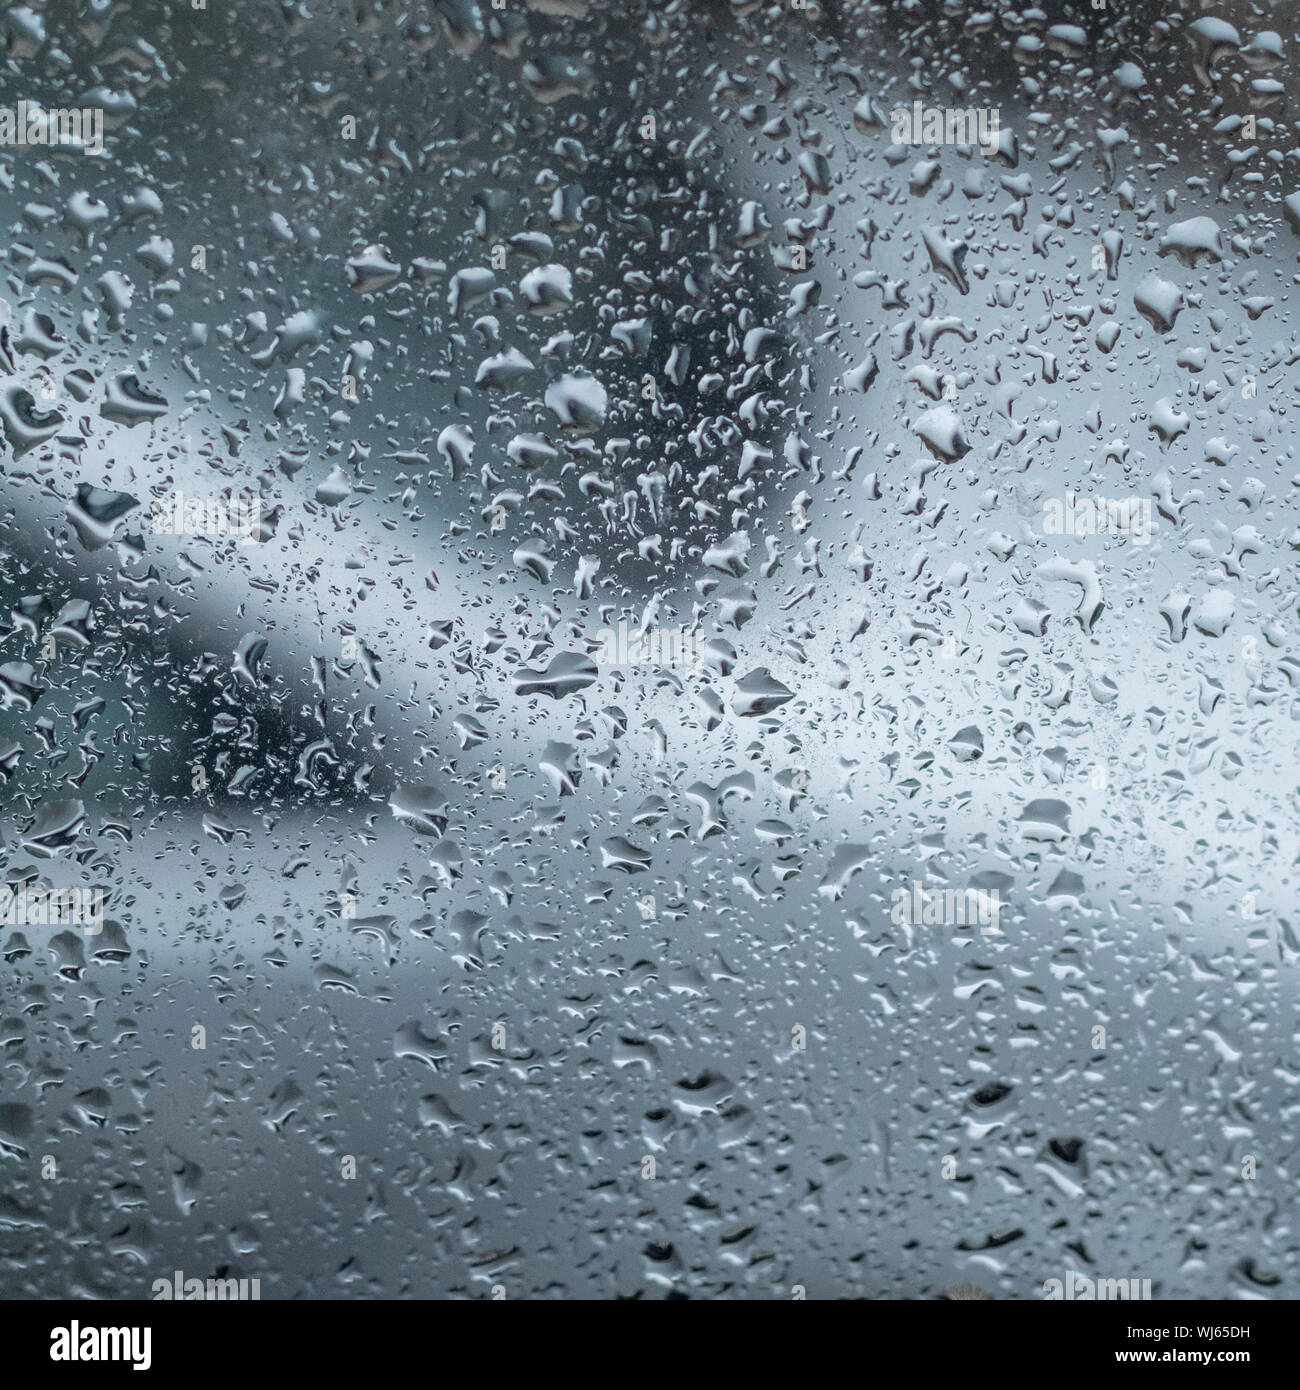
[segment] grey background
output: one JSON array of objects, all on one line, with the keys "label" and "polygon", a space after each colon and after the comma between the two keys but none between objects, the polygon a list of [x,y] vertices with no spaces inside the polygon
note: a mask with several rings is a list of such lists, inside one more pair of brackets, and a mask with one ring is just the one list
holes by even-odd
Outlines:
[{"label": "grey background", "polygon": [[[1296,1296],[1294,827],[1296,241],[1281,201],[1295,189],[1294,21],[1281,6],[1015,13],[950,7],[512,4],[478,8],[63,6],[7,11],[2,100],[109,106],[106,157],[0,149],[7,226],[2,662],[30,662],[44,693],[0,714],[19,753],[1,793],[6,878],[104,886],[130,953],[51,950],[49,927],[4,952],[0,1086],[0,1281],[9,1297],[147,1297],[154,1278],[256,1275],[268,1297],[748,1297],[928,1297],[967,1281],[1000,1298],[1036,1298],[1050,1277],[1151,1278],[1157,1298]],[[732,643],[732,669],[612,672],[556,700],[515,683],[659,598],[659,620]],[[892,147],[887,112],[913,101],[998,108],[1019,162],[967,150]],[[148,533],[150,498],[259,492],[275,533],[256,546]],[[570,308],[531,315],[519,284],[535,262],[513,247],[491,297],[453,314],[450,280],[530,231],[574,277]],[[1042,503],[1067,491],[1156,501],[1153,542],[1043,535]],[[891,893],[912,883],[1002,891],[1002,932],[891,922]],[[967,454],[937,459],[915,431],[931,400],[914,368],[954,377]],[[595,429],[565,431],[545,394],[571,372],[599,379],[609,404]],[[87,807],[79,839],[49,860],[22,844],[43,805],[73,798]],[[138,500],[93,550],[70,516],[82,484]],[[1160,250],[1171,226],[1201,215],[1218,223],[1223,259],[1191,266]],[[57,423],[30,419],[44,353],[22,331],[29,310],[53,321]],[[1184,293],[1174,331],[1158,334],[1133,303],[1151,273]],[[737,713],[737,680],[767,669],[793,696],[766,718]],[[167,404],[134,424],[99,412],[121,371]],[[430,835],[391,813],[399,789],[433,784],[447,806]],[[534,365],[509,391],[475,386],[481,361],[514,347]],[[348,262],[381,244],[398,273],[371,293],[349,288]],[[73,600],[91,605],[88,645],[40,646]],[[966,245],[965,290],[931,264],[925,229]],[[1037,838],[1025,808],[1047,799],[1069,808],[1060,839]],[[1087,613],[1058,563],[1092,565],[1104,607]],[[515,435],[547,434],[555,456],[530,471],[507,452]],[[759,246],[736,245],[742,203],[761,203],[772,231]],[[450,425],[473,432],[470,464],[454,469],[437,441]],[[708,552],[740,530],[752,544],[737,574]],[[1216,54],[1194,20],[1219,16],[1239,37]],[[1220,636],[1195,625],[1222,591],[1234,612]],[[1112,277],[1091,262],[1107,231],[1124,240]],[[276,414],[289,369],[305,372],[303,403]],[[275,352],[275,329],[300,314],[308,340]],[[843,380],[871,351],[880,369],[865,394]],[[370,358],[356,404],[339,395],[357,354]],[[172,271],[136,254],[154,236],[173,243]],[[112,313],[103,276],[129,277],[130,304]],[[248,640],[267,644],[250,682],[235,669]],[[771,452],[743,488],[743,442]],[[590,597],[574,579],[583,556],[600,560]],[[620,872],[625,839],[645,853],[641,872]],[[1215,126],[1254,113],[1254,141]],[[1106,318],[1121,328],[1109,355],[1094,340]],[[657,516],[637,480],[663,477]],[[61,293],[37,258],[67,265]]]}]

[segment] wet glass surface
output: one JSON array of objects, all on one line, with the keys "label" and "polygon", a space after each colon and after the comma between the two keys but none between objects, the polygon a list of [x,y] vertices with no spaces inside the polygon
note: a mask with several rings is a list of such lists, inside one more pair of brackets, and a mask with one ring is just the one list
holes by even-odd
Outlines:
[{"label": "wet glass surface", "polygon": [[1152,1298],[1296,1298],[1299,609],[1297,11],[1280,5],[1069,7],[527,3],[92,4],[8,6],[0,94],[0,206],[7,231],[0,305],[0,1287],[11,1297],[147,1298],[158,1279],[250,1278],[270,1298],[1043,1298],[1052,1279],[1139,1280]]}]

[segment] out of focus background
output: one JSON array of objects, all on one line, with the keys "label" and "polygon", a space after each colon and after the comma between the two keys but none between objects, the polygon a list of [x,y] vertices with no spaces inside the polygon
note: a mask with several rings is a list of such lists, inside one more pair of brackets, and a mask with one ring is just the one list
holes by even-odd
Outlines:
[{"label": "out of focus background", "polygon": [[[11,889],[103,889],[104,931],[31,920],[0,925],[0,1287],[8,1297],[146,1298],[157,1278],[258,1277],[263,1298],[932,1298],[965,1283],[996,1299],[1032,1299],[1065,1274],[1151,1281],[1154,1298],[1296,1298],[1298,586],[1296,19],[1282,4],[1069,6],[489,3],[91,3],[5,7],[0,108],[103,111],[104,150],[0,145],[5,280],[0,298],[0,866]],[[996,112],[997,143],[896,142],[893,111]],[[997,893],[997,926],[896,909]],[[671,644],[608,657],[619,626]],[[1085,500],[1151,527],[1085,526]],[[242,505],[259,517],[251,538],[214,523]]]}]

